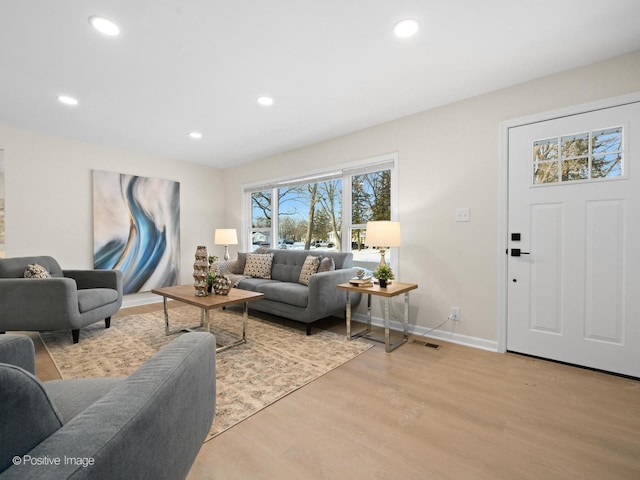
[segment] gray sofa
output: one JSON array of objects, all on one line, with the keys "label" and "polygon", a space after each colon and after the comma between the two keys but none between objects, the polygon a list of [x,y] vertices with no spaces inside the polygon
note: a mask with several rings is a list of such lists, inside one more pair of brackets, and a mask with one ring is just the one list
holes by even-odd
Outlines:
[{"label": "gray sofa", "polygon": [[[305,324],[307,335],[311,333],[312,323],[329,316],[344,316],[346,308],[346,293],[336,288],[338,284],[346,282],[356,275],[357,268],[353,266],[353,254],[319,250],[300,250],[266,249],[261,248],[255,253],[266,254],[273,254],[273,260],[270,279],[255,278],[239,273],[243,268],[238,269],[238,263],[242,263],[242,253],[236,261],[216,262],[217,273],[229,276],[235,288],[264,293],[265,298],[248,303],[250,309],[289,319]],[[312,274],[308,286],[299,283],[300,275],[305,260],[308,255],[332,259],[336,269]],[[360,294],[351,295],[351,303],[354,308],[360,301]]]},{"label": "gray sofa", "polygon": [[[49,256],[31,256],[0,259],[0,332],[11,331],[38,331],[71,329],[73,343],[78,343],[80,329],[101,320],[105,320],[105,327],[109,329],[111,316],[120,309],[122,302],[122,273],[118,270],[63,270],[55,259]],[[41,265],[50,278],[25,278],[25,268],[34,264]]]},{"label": "gray sofa", "polygon": [[209,431],[214,416],[216,394],[215,337],[207,332],[184,334],[169,344],[127,378],[103,378],[60,380],[41,382],[33,376],[34,348],[30,338],[23,335],[4,335],[0,337],[0,479],[185,479]]}]

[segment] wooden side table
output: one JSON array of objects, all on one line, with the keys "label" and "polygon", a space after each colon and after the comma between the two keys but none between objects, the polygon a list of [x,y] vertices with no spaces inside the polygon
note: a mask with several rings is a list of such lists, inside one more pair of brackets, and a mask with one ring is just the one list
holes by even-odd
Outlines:
[{"label": "wooden side table", "polygon": [[[408,337],[409,291],[419,288],[417,284],[398,282],[394,281],[385,288],[382,288],[377,284],[370,286],[359,286],[348,283],[339,284],[337,288],[346,291],[347,296],[346,313],[347,340],[351,340],[355,338],[362,337],[384,343],[386,352],[391,352],[407,341]],[[358,293],[367,295],[367,325],[365,329],[355,334],[351,335],[351,310],[350,293]],[[391,342],[389,325],[390,305],[391,298],[403,294],[404,296],[403,335],[401,339],[395,342]],[[385,335],[384,339],[374,337],[371,333],[371,296],[373,295],[384,297],[384,319]]]}]

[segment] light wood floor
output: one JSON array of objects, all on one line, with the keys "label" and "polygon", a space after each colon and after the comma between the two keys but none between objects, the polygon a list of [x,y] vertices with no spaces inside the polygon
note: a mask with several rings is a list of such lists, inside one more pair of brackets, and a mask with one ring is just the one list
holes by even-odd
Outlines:
[{"label": "light wood floor", "polygon": [[[438,341],[442,348],[436,350],[409,342],[388,355],[379,343],[371,350],[279,401],[204,444],[187,479],[350,479],[640,479],[640,382],[609,375],[510,354],[499,354]],[[154,305],[121,310],[123,314],[162,308]],[[326,323],[325,327],[342,333],[345,327],[336,321]],[[46,369],[46,350],[37,354]]]}]

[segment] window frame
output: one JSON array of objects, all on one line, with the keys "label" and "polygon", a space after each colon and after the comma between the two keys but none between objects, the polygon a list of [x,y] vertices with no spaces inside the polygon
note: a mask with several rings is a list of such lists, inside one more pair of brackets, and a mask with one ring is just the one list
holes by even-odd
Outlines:
[{"label": "window frame", "polygon": [[[390,221],[398,221],[398,153],[390,153],[340,165],[332,166],[322,169],[300,173],[296,175],[266,180],[242,185],[243,205],[242,230],[241,243],[246,252],[252,245],[252,209],[252,199],[250,195],[254,192],[271,190],[272,197],[272,208],[270,232],[271,248],[277,248],[278,234],[279,230],[278,219],[277,188],[317,182],[338,178],[342,178],[342,237],[341,252],[351,252],[351,231],[355,228],[366,229],[366,224],[352,225],[351,205],[352,197],[351,193],[353,177],[359,175],[385,170],[390,170],[391,181],[390,192],[391,199],[390,212]],[[385,257],[396,273],[398,273],[398,248],[390,248]]]}]

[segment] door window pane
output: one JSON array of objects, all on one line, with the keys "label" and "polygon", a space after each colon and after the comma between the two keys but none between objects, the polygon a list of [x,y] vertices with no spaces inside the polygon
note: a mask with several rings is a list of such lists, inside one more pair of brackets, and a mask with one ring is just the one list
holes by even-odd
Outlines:
[{"label": "door window pane", "polygon": [[608,129],[593,132],[592,147],[593,154],[601,153],[622,152],[622,127],[617,127],[615,128]]},{"label": "door window pane", "polygon": [[563,169],[562,172],[562,181],[564,182],[568,181],[581,180],[589,179],[589,171],[588,158],[581,158],[583,159],[570,160],[566,160],[562,162]]},{"label": "door window pane", "polygon": [[593,156],[592,177],[596,178],[615,177],[622,175],[621,164],[622,159],[621,154],[618,153],[614,154]]},{"label": "door window pane", "polygon": [[545,162],[536,165],[534,172],[534,184],[540,184],[558,182],[558,162]]},{"label": "door window pane", "polygon": [[553,160],[558,158],[558,138],[554,138],[550,139],[539,140],[534,142],[534,162],[537,161],[539,162],[544,161]]},{"label": "door window pane", "polygon": [[[623,127],[612,127],[562,136],[558,142],[556,138],[549,138],[534,141],[532,150],[533,158],[533,176],[532,183],[535,185],[594,180],[609,178],[623,177],[624,171],[623,140]],[[558,146],[561,150],[558,159]],[[560,169],[561,176],[557,177]]]},{"label": "door window pane", "polygon": [[589,153],[589,132],[566,136],[562,137],[561,141],[562,149],[562,157],[567,158],[583,156],[587,156]]}]

